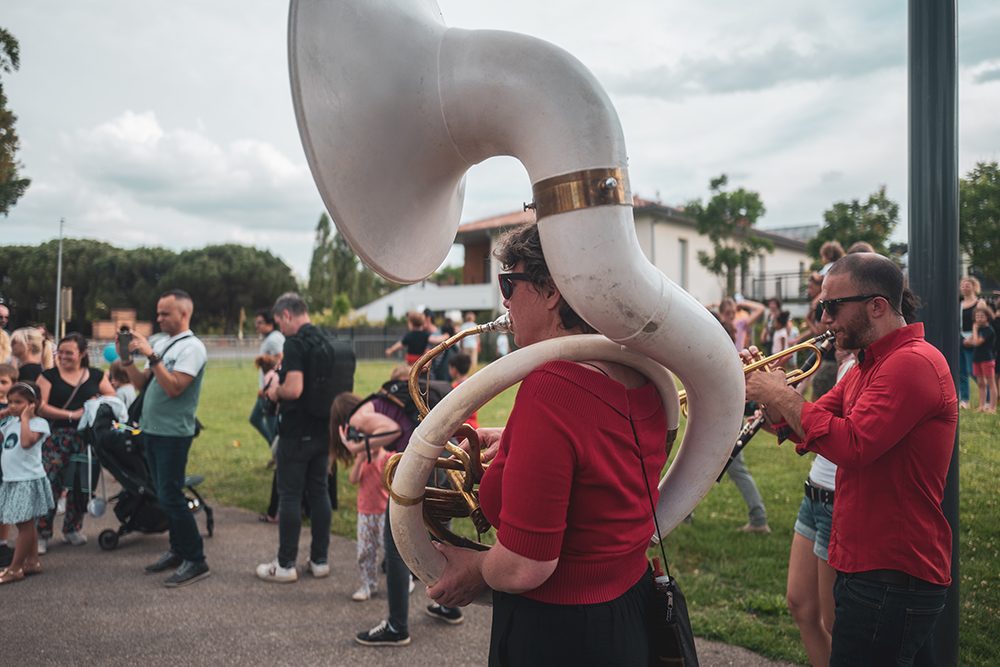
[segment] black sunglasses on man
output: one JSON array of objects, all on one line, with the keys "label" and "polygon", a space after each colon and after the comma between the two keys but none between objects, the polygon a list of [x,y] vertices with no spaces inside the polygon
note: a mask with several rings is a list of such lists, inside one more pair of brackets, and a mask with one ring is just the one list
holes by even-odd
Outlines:
[{"label": "black sunglasses on man", "polygon": [[818,310],[819,318],[822,318],[824,313],[829,313],[831,318],[835,318],[840,305],[844,303],[859,302],[864,302],[876,298],[882,298],[895,310],[888,298],[881,294],[867,294],[863,295],[857,295],[818,301]]}]

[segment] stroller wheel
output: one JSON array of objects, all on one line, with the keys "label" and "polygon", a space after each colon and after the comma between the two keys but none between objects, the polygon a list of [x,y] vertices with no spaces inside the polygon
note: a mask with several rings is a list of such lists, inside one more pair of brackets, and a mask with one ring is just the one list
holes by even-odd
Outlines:
[{"label": "stroller wheel", "polygon": [[119,536],[117,532],[110,529],[106,529],[99,534],[98,543],[101,549],[106,550],[113,550],[118,546]]}]

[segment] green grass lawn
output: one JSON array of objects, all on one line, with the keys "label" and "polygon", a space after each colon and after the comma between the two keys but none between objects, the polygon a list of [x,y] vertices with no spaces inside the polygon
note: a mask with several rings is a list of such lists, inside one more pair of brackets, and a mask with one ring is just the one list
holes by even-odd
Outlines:
[{"label": "green grass lawn", "polygon": [[[760,434],[744,452],[764,498],[773,535],[740,534],[736,529],[747,521],[745,506],[734,485],[725,478],[697,507],[693,524],[680,526],[666,539],[669,559],[686,592],[695,632],[700,636],[743,646],[770,657],[806,663],[796,628],[785,606],[784,596],[788,551],[810,457],[798,457],[791,446],[776,447],[772,435]],[[996,494],[1000,475],[1000,416],[961,412],[961,665],[993,665],[992,638],[1000,631],[1000,511]],[[267,506],[272,472],[264,467],[271,455],[264,441],[247,421],[255,396],[256,372],[249,363],[241,365],[212,365],[206,375],[199,416],[207,427],[193,448],[189,470],[206,475],[205,491],[214,502],[261,511]],[[355,493],[342,469],[339,475],[340,509],[334,512],[333,532],[353,538]],[[387,362],[359,363],[355,389],[361,395],[373,392],[388,376],[393,364]],[[515,395],[514,387],[496,397],[478,413],[481,425],[503,425]]]}]

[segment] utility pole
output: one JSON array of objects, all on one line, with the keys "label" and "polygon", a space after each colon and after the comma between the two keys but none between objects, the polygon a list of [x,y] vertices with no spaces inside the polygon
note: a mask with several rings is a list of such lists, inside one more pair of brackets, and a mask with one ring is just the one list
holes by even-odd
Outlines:
[{"label": "utility pole", "polygon": [[60,218],[59,237],[57,259],[57,279],[55,309],[55,326],[53,334],[57,341],[61,338],[62,334],[61,328],[62,324],[62,263],[63,241],[64,218]]},{"label": "utility pole", "polygon": [[[927,342],[937,347],[948,361],[955,382],[960,342],[959,310],[955,305],[955,296],[958,292],[959,265],[957,101],[957,45],[956,0],[909,0],[909,79],[909,274],[911,287],[926,305],[922,312]],[[941,509],[952,529],[952,580],[943,611],[935,626],[933,648],[934,664],[950,667],[958,665],[960,608],[959,497],[959,451],[957,431]]]}]

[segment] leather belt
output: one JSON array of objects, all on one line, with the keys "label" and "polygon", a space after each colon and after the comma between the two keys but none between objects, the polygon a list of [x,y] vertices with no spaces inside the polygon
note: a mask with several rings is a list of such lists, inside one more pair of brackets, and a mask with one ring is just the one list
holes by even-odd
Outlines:
[{"label": "leather belt", "polygon": [[804,485],[805,496],[811,500],[818,501],[830,504],[833,504],[834,500],[834,491],[829,490],[815,485],[808,480],[807,480]]}]

